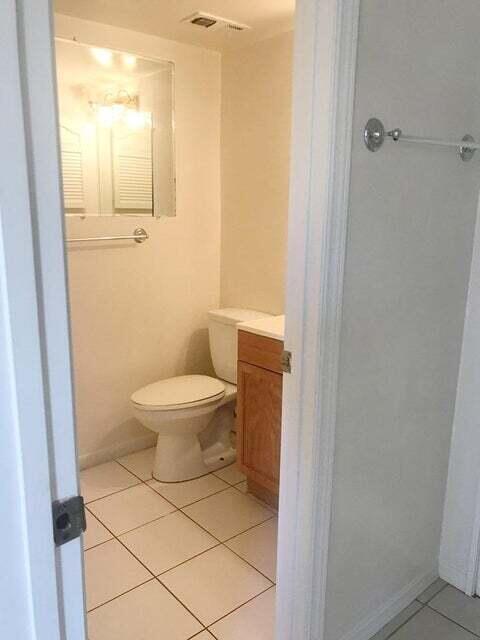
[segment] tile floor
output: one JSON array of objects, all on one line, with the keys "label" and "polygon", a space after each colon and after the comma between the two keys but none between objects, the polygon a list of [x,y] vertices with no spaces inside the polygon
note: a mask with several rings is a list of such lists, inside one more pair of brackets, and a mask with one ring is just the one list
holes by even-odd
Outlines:
[{"label": "tile floor", "polygon": [[[152,479],[151,473],[154,449],[148,449],[84,471],[81,475],[82,489],[87,505],[87,530],[84,541],[89,640],[156,640],[163,638],[172,640],[274,640],[277,518],[273,511],[247,493],[245,478],[234,465],[199,479],[183,483],[165,484]],[[480,599],[470,598],[438,579],[371,640],[480,640]]]},{"label": "tile floor", "polygon": [[81,475],[82,491],[87,505],[87,529],[84,540],[89,640],[156,640],[163,638],[170,640],[236,640],[247,638],[254,640],[273,640],[276,569],[277,518],[273,510],[246,493],[245,477],[233,465],[199,479],[183,483],[165,484],[153,479],[151,473],[154,450],[149,449],[82,471]]},{"label": "tile floor", "polygon": [[439,578],[413,602],[383,629],[374,636],[371,640],[478,640],[480,636],[480,599],[468,597]]}]

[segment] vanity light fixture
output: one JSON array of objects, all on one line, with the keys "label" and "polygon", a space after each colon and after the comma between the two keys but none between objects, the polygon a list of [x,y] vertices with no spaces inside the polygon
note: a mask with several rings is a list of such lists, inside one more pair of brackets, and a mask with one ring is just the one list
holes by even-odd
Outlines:
[{"label": "vanity light fixture", "polygon": [[120,90],[116,96],[111,93],[106,94],[102,104],[99,104],[91,102],[90,105],[96,114],[99,124],[104,127],[109,128],[113,126],[115,122],[124,122],[130,129],[141,129],[147,126],[151,125],[151,113],[138,110],[139,103],[138,96],[132,96],[125,90]]}]

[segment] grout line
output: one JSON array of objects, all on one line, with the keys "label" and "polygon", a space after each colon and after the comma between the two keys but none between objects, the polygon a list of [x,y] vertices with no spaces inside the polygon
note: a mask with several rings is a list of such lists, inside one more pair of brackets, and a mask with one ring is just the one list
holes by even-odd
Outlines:
[{"label": "grout line", "polygon": [[[121,534],[116,534],[97,516],[89,509],[87,504],[87,508],[90,514],[103,525],[113,537],[109,540],[89,548],[85,552],[115,540],[121,544],[123,548],[135,558],[151,575],[156,580],[197,620],[202,627],[202,631],[198,632],[197,634],[207,631],[217,638],[191,610],[161,581],[159,577],[199,556],[221,546],[227,549],[257,572],[269,582],[270,586],[265,589],[223,616],[211,624],[214,624],[250,602],[263,593],[275,587],[275,583],[244,558],[228,547],[225,543],[243,534],[276,517],[276,515],[273,511],[271,517],[231,537],[224,541],[222,541],[188,515],[182,509],[186,507],[233,488],[237,485],[232,485],[221,478],[219,479],[229,486],[215,493],[200,499],[181,508],[178,507],[167,498],[154,489],[147,483],[153,479],[152,477],[147,480],[142,479],[116,460],[115,461],[140,481],[136,484],[109,495],[113,495],[137,486],[142,483],[146,485],[154,492],[160,496],[174,508],[173,511],[141,525]],[[219,543],[200,553],[157,575],[142,561],[133,552],[119,537],[157,521],[176,512],[180,512],[186,517],[212,537]],[[150,579],[124,592],[86,612],[88,613],[97,609],[145,584],[149,583],[153,579]],[[99,498],[90,502],[92,503],[104,498]],[[243,480],[236,484],[241,484]],[[211,475],[215,475],[212,471]],[[110,496],[102,496],[105,498]]]},{"label": "grout line", "polygon": [[[204,527],[190,516],[189,514],[185,513],[184,509],[194,504],[196,504],[213,496],[227,491],[235,487],[226,483],[227,487],[219,491],[199,499],[187,505],[178,508],[170,499],[164,496],[150,486],[150,488],[171,504],[185,516],[219,542],[223,544],[244,533],[276,517],[279,515],[273,511],[268,506],[268,510],[271,512],[271,516],[267,518],[263,521],[230,537],[223,541],[216,536],[210,531]],[[213,472],[208,475],[215,475]],[[144,481],[146,485],[149,481]],[[239,489],[239,493],[243,493]],[[262,507],[265,503],[261,503]],[[252,497],[255,501],[256,498]],[[224,482],[221,478],[218,478]]]},{"label": "grout line", "polygon": [[[94,503],[104,499],[128,490],[138,486],[143,482],[141,481],[140,481],[128,486],[121,489],[117,490],[95,499],[91,500],[85,502],[85,506],[87,506]],[[134,475],[135,479],[137,479],[136,475],[135,477]]]},{"label": "grout line", "polygon": [[157,574],[155,577],[159,578],[169,572],[189,562],[189,561],[199,557],[214,549],[219,548],[217,547],[224,546],[220,543],[219,543],[203,551],[198,553],[191,557]]},{"label": "grout line", "polygon": [[174,514],[175,513],[179,512],[179,508],[169,512],[158,517],[148,521],[140,525],[138,525],[126,531],[116,534],[116,537],[121,538],[119,537],[124,536],[144,527],[147,526]]},{"label": "grout line", "polygon": [[[224,492],[231,489],[232,487],[226,483],[224,483],[228,485],[226,487],[200,498],[181,506],[175,507],[178,509],[183,509],[199,502],[206,499]],[[147,485],[155,492],[166,500],[172,502],[157,490],[150,485]],[[208,475],[213,475],[212,473]]]},{"label": "grout line", "polygon": [[137,474],[129,469],[126,465],[119,461],[119,459],[114,459],[115,463],[116,462],[131,474],[133,475],[137,478],[142,482],[146,483],[149,481],[153,479],[153,475],[149,478],[146,480],[141,477]]},{"label": "grout line", "polygon": [[[170,594],[173,597],[180,603],[182,607],[188,611],[199,623],[202,627],[202,630],[206,630],[206,626],[186,605],[173,591],[158,578],[155,578]],[[199,632],[196,634],[200,633],[202,632]]]},{"label": "grout line", "polygon": [[[418,602],[421,606],[417,611],[410,616],[390,633],[384,640],[389,640],[402,628],[409,622],[424,609],[426,605],[423,603]],[[380,631],[384,628],[380,629],[378,633],[382,632]],[[400,615],[401,611],[398,615]]]},{"label": "grout line", "polygon": [[256,528],[276,518],[276,515],[273,514],[265,520],[262,521],[230,537],[222,541],[223,545],[246,533],[251,531]]},{"label": "grout line", "polygon": [[[147,565],[144,564],[123,542],[116,536],[113,533],[108,527],[104,527],[108,530],[114,535],[114,539],[118,542],[149,572],[152,577],[148,580],[117,596],[108,602],[110,602],[130,591],[132,591],[143,584],[145,584],[153,579],[157,580],[157,578]],[[205,630],[205,625],[190,611],[186,605],[159,580],[158,581],[173,596],[202,626]],[[108,603],[106,602],[99,606],[95,608],[98,608]],[[89,613],[90,611],[86,612]]]},{"label": "grout line", "polygon": [[[93,545],[87,548],[85,546],[85,536],[83,533],[83,549],[84,553],[101,545],[112,540],[112,538],[103,541]],[[100,525],[106,529],[106,528],[96,515],[87,508],[89,507],[85,506],[86,510],[91,517],[97,521]],[[107,529],[108,532],[113,536],[109,530]]]},{"label": "grout line", "polygon": [[480,638],[480,636],[476,633],[470,629],[464,626],[457,621],[447,616],[447,615],[436,609],[435,609],[428,604],[426,604],[425,607],[438,614],[445,619],[448,620],[454,624],[458,627],[471,634],[476,638]]},{"label": "grout line", "polygon": [[[134,557],[150,574],[153,578],[155,578],[155,574],[126,546],[120,538],[116,535],[104,524],[105,528],[113,535],[113,541],[114,540],[118,542],[122,547],[128,551],[128,553]],[[112,540],[110,540],[101,544],[107,544],[107,542],[111,542]],[[98,546],[96,547],[100,546],[102,545],[96,545]]]},{"label": "grout line", "polygon": [[233,609],[226,614],[222,616],[218,619],[208,625],[207,630],[211,633],[213,633],[210,628],[211,627],[240,609],[246,605],[250,603],[260,596],[264,594],[275,587],[275,585],[272,585],[257,594]]},{"label": "grout line", "polygon": [[269,582],[271,583],[271,586],[275,586],[276,583],[269,578],[250,562],[243,557],[235,551],[231,549],[224,544],[223,545],[223,546],[247,564],[262,576]]},{"label": "grout line", "polygon": [[[196,632],[194,636],[191,636],[185,640],[195,640],[195,638],[198,638],[202,633],[207,632],[208,634],[208,629],[205,627],[203,627],[203,628],[200,632]],[[203,626],[203,624],[201,625]]]},{"label": "grout line", "polygon": [[448,586],[449,586],[448,583],[445,583],[442,587],[429,598],[425,603],[418,599],[420,598],[416,598],[416,601],[420,602],[423,605],[427,605],[438,595]]},{"label": "grout line", "polygon": [[102,607],[133,591],[139,587],[154,581],[154,579],[150,577],[150,578],[133,587],[98,605],[90,609],[86,610],[87,614],[91,613],[96,610]]}]

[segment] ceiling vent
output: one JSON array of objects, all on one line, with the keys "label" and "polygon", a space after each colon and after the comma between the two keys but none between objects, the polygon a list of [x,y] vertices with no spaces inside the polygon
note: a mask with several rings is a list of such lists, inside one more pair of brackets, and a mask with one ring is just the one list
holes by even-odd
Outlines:
[{"label": "ceiling vent", "polygon": [[180,22],[191,24],[195,26],[210,30],[210,31],[229,30],[239,32],[248,30],[252,27],[228,19],[212,15],[199,11],[185,18]]}]

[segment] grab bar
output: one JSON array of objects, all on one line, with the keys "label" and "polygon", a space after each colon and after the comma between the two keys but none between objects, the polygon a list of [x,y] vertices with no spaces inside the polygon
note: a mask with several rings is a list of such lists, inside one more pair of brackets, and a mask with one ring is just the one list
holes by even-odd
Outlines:
[{"label": "grab bar", "polygon": [[134,229],[133,235],[113,236],[90,237],[80,238],[67,238],[66,243],[77,242],[105,241],[133,240],[137,243],[142,243],[147,240],[149,236],[145,229],[141,228]]}]

